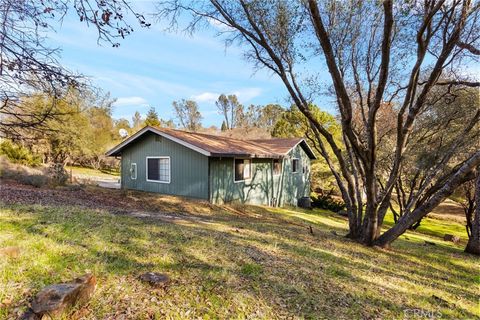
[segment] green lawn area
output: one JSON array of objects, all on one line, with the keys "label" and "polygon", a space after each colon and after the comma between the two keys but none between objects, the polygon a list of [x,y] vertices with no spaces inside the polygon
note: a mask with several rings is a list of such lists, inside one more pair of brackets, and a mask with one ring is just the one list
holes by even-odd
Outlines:
[{"label": "green lawn area", "polygon": [[[3,205],[0,210],[0,247],[15,246],[20,248],[20,257],[0,258],[0,319],[15,317],[35,293],[46,285],[69,280],[86,272],[93,272],[98,278],[97,288],[91,302],[80,310],[75,310],[67,317],[93,319],[114,319],[123,316],[127,319],[271,319],[283,318],[302,319],[404,319],[413,309],[441,313],[442,318],[461,319],[479,318],[479,259],[463,253],[463,246],[445,242],[439,238],[444,232],[459,233],[461,224],[447,225],[445,221],[427,219],[418,232],[410,232],[397,241],[390,250],[365,247],[342,237],[346,232],[346,220],[332,213],[320,210],[272,209],[257,207],[217,207],[199,202],[187,218],[167,221],[151,218],[142,219],[76,207],[28,205]],[[166,272],[172,280],[168,289],[154,289],[138,279],[138,275],[147,271]],[[436,246],[424,246],[424,240],[437,242]],[[309,226],[313,228],[313,236],[309,231]]]}]

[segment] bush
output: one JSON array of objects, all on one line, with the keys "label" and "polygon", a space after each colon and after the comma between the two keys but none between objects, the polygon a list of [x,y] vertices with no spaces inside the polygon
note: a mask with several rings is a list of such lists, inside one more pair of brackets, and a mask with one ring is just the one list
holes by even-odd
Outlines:
[{"label": "bush", "polygon": [[312,201],[311,205],[315,208],[319,208],[329,210],[335,212],[345,209],[345,204],[343,201],[334,199],[334,198],[329,195],[320,195],[312,194],[311,197]]},{"label": "bush", "polygon": [[37,166],[41,164],[41,160],[39,156],[33,154],[26,148],[22,146],[14,144],[10,141],[6,140],[0,143],[0,155],[5,155],[11,162],[31,166]]},{"label": "bush", "polygon": [[12,163],[10,160],[3,156],[0,156],[0,178],[5,179],[11,179],[23,184],[31,185],[37,187],[41,187],[49,183],[49,180],[47,176],[45,176],[42,170],[34,168],[24,165]]},{"label": "bush", "polygon": [[24,184],[33,186],[37,188],[39,188],[43,186],[48,184],[49,180],[48,177],[38,174],[36,175],[30,175],[20,176],[19,181],[20,182]]},{"label": "bush", "polygon": [[69,176],[68,172],[65,169],[63,164],[61,163],[52,163],[49,167],[47,172],[52,184],[57,185],[65,185],[68,180]]}]

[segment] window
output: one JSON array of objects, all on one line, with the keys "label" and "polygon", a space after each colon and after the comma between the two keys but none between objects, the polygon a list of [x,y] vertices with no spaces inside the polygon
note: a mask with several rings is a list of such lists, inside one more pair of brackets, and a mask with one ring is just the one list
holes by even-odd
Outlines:
[{"label": "window", "polygon": [[147,181],[163,183],[170,183],[170,157],[147,157]]},{"label": "window", "polygon": [[273,159],[273,175],[280,175],[282,170],[282,160],[280,159]]},{"label": "window", "polygon": [[251,159],[234,159],[234,175],[235,173],[234,180],[236,182],[246,180],[251,178]]},{"label": "window", "polygon": [[292,160],[292,172],[295,173],[299,172],[299,166],[300,164],[299,159],[295,159],[297,158],[293,159]]},{"label": "window", "polygon": [[137,164],[135,163],[131,163],[130,174],[131,172],[131,178],[132,180],[136,180],[137,178]]}]

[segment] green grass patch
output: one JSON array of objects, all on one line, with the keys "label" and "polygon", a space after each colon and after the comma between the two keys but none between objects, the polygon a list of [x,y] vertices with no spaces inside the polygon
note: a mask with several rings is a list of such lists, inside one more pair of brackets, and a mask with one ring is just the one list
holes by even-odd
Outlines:
[{"label": "green grass patch", "polygon": [[[5,205],[0,209],[0,247],[18,247],[20,254],[16,257],[0,256],[0,319],[14,318],[23,311],[32,297],[45,285],[69,280],[86,272],[92,272],[99,278],[95,294],[87,307],[73,312],[68,318],[101,319],[107,318],[150,319],[276,319],[280,318],[317,319],[362,319],[369,318],[392,319],[404,318],[406,309],[419,309],[440,312],[443,318],[475,318],[479,316],[478,303],[479,270],[478,259],[463,253],[463,246],[453,245],[424,246],[422,240],[440,241],[435,232],[406,234],[411,240],[399,239],[390,250],[368,248],[331,233],[345,234],[347,225],[342,217],[320,210],[271,209],[247,206],[242,214],[235,213],[226,207],[196,214],[193,206],[190,214],[198,220],[179,219],[169,222],[151,219],[141,219],[94,210],[72,207]],[[168,289],[155,289],[139,280],[138,276],[145,271],[165,272],[173,279]],[[424,227],[433,230],[441,227],[436,221],[426,220]]]},{"label": "green grass patch", "polygon": [[241,269],[241,273],[246,276],[257,277],[261,274],[262,270],[262,266],[258,264],[254,263],[246,263],[242,265]]}]

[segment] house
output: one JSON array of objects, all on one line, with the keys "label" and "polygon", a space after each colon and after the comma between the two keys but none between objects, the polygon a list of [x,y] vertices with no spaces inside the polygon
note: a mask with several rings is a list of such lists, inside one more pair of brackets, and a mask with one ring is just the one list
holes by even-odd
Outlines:
[{"label": "house", "polygon": [[121,188],[204,199],[216,204],[235,202],[275,206],[296,205],[300,198],[309,196],[310,188],[310,161],[316,157],[303,138],[280,138],[261,140],[240,140],[226,137],[147,126],[136,133],[106,153],[107,156],[121,157]]}]

